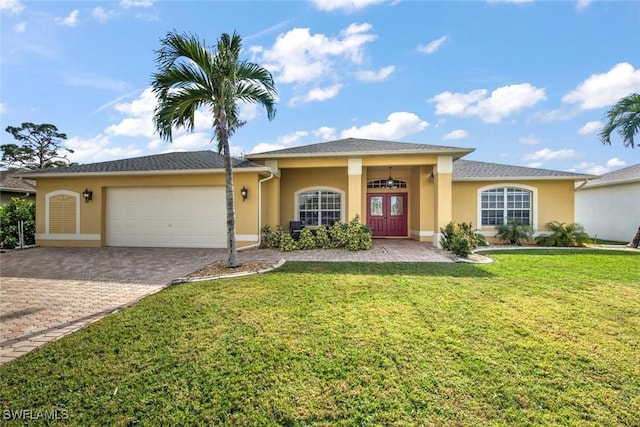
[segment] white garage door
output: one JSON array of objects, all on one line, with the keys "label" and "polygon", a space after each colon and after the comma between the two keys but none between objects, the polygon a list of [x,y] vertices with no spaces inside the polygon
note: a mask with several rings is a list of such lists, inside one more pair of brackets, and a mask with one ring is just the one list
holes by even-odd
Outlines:
[{"label": "white garage door", "polygon": [[107,188],[106,220],[107,246],[146,247],[187,247],[226,248],[226,216],[224,187],[139,187],[134,188]]}]

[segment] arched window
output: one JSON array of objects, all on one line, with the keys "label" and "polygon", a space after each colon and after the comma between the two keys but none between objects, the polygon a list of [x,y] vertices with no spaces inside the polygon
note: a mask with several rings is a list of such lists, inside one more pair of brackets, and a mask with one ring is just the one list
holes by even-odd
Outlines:
[{"label": "arched window", "polygon": [[532,191],[526,189],[513,187],[499,187],[482,191],[480,197],[480,222],[481,226],[498,226],[507,223],[517,221],[527,225],[532,225],[532,212],[533,200]]},{"label": "arched window", "polygon": [[343,204],[344,198],[342,193],[338,191],[326,189],[316,189],[312,190],[303,190],[297,194],[297,215],[302,224],[306,226],[318,226],[320,225],[331,226],[334,222],[343,220],[343,213],[344,209]]}]

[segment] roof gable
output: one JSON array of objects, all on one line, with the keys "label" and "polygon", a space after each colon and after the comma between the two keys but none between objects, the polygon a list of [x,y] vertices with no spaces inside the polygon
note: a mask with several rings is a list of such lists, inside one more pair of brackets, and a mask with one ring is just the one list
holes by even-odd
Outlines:
[{"label": "roof gable", "polygon": [[587,175],[569,172],[545,169],[518,166],[484,162],[465,160],[456,160],[453,164],[453,181],[478,180],[501,180],[509,178],[518,179],[570,179],[577,180],[597,177],[593,175]]},{"label": "roof gable", "polygon": [[604,174],[599,178],[588,181],[582,188],[586,188],[602,186],[626,184],[624,183],[640,182],[640,164],[638,164]]},{"label": "roof gable", "polygon": [[[158,172],[203,171],[219,169],[224,169],[224,156],[209,150],[192,152],[176,152],[96,163],[76,165],[65,168],[51,168],[24,173],[23,176],[85,174]],[[233,158],[233,168],[237,169],[248,168],[264,168],[264,167],[243,159]]]},{"label": "roof gable", "polygon": [[419,153],[430,154],[443,154],[447,153],[458,158],[473,151],[475,149],[423,144],[356,138],[347,138],[337,140],[293,147],[283,149],[248,155],[247,158],[252,159],[287,157],[316,157],[334,155],[368,155],[391,154],[415,154]]}]

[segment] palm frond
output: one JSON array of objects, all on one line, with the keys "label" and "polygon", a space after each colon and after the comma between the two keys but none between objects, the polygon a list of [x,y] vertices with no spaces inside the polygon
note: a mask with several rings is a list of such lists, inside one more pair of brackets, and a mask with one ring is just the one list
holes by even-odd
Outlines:
[{"label": "palm frond", "polygon": [[640,94],[634,93],[619,100],[606,114],[607,121],[599,135],[601,142],[607,145],[611,145],[611,136],[614,131],[621,137],[624,146],[634,148],[635,144],[635,137],[640,131]]}]

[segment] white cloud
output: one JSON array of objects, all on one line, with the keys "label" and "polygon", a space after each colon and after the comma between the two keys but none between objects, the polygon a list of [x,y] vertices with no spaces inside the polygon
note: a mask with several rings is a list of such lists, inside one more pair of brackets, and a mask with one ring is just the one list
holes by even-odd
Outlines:
[{"label": "white cloud", "polygon": [[343,86],[341,84],[337,84],[332,86],[323,88],[315,88],[311,89],[308,93],[302,96],[295,96],[290,100],[289,104],[293,106],[302,103],[306,103],[316,101],[323,101],[336,97]]},{"label": "white cloud", "polygon": [[597,132],[601,130],[603,126],[603,123],[599,121],[590,121],[580,128],[577,133],[580,135],[586,135],[591,134]]},{"label": "white cloud", "polygon": [[7,111],[7,109],[5,105],[3,104],[5,103],[0,103],[0,114],[5,114]]},{"label": "white cloud", "polygon": [[22,4],[20,0],[0,0],[0,11],[4,10],[8,11],[10,15],[16,15],[23,11],[25,7]]},{"label": "white cloud", "polygon": [[524,160],[541,160],[545,161],[552,160],[564,159],[576,157],[579,154],[573,149],[562,149],[554,151],[548,148],[544,148],[533,153],[530,153],[524,156]]},{"label": "white cloud", "polygon": [[351,137],[376,139],[398,140],[408,135],[420,132],[428,126],[428,122],[419,118],[416,114],[407,112],[393,112],[387,117],[387,121],[383,123],[375,122],[359,127],[352,127],[341,132],[341,138]]},{"label": "white cloud", "polygon": [[301,138],[308,136],[308,131],[297,131],[295,132],[278,137],[278,143],[284,146],[292,146],[299,145]]},{"label": "white cloud", "polygon": [[113,11],[108,11],[101,7],[97,7],[92,10],[92,15],[94,18],[100,22],[105,22],[110,19],[113,15]]},{"label": "white cloud", "polygon": [[530,145],[537,145],[541,143],[542,142],[540,138],[533,136],[525,136],[527,137],[522,137],[518,140],[521,144]]},{"label": "white cloud", "polygon": [[391,66],[384,67],[377,71],[361,71],[356,74],[357,78],[362,81],[367,82],[376,82],[384,80],[392,74],[395,70],[395,66],[391,65]]},{"label": "white cloud", "polygon": [[622,167],[626,165],[626,161],[620,159],[616,157],[608,160],[606,164],[607,166],[608,167],[613,168],[618,167]]},{"label": "white cloud", "polygon": [[448,36],[443,36],[439,38],[432,41],[426,45],[422,45],[417,48],[420,52],[427,54],[432,54],[439,50],[440,48],[444,43],[444,42],[448,40]]},{"label": "white cloud", "polygon": [[576,3],[576,10],[578,11],[582,11],[584,10],[591,4],[592,0],[578,0]]},{"label": "white cloud", "polygon": [[640,91],[640,69],[636,70],[631,64],[625,62],[615,65],[612,69],[605,73],[599,74],[594,74],[585,80],[575,89],[566,94],[561,100],[565,103],[577,103],[581,109],[592,109],[604,107],[615,103],[621,98],[631,93]]},{"label": "white cloud", "polygon": [[74,9],[69,15],[64,18],[58,19],[58,22],[65,26],[72,27],[77,25],[78,23],[79,11],[78,9]]},{"label": "white cloud", "polygon": [[312,0],[312,2],[319,10],[326,11],[333,11],[338,10],[349,11],[353,11],[365,8],[371,5],[382,3],[385,0]]},{"label": "white cloud", "polygon": [[468,133],[465,130],[459,129],[451,132],[445,135],[442,139],[443,140],[454,140],[463,139],[468,137]]},{"label": "white cloud", "polygon": [[17,33],[23,33],[26,29],[26,24],[25,20],[14,25],[14,31]]},{"label": "white cloud", "polygon": [[545,163],[541,162],[532,162],[530,163],[529,163],[525,166],[532,168],[540,168]]},{"label": "white cloud", "polygon": [[135,7],[142,7],[147,8],[152,6],[154,2],[152,1],[154,0],[121,0],[119,4],[123,8],[127,9]]},{"label": "white cloud", "polygon": [[318,80],[335,77],[336,73],[334,61],[338,59],[342,62],[346,60],[356,64],[362,61],[364,44],[376,40],[376,36],[370,33],[371,24],[352,24],[341,32],[339,37],[329,37],[323,34],[311,34],[309,28],[295,28],[284,34],[278,36],[271,49],[264,49],[260,47],[251,47],[251,52],[255,55],[261,55],[259,62],[274,73],[278,81],[284,83],[306,83],[313,82],[317,84]]},{"label": "white cloud", "polygon": [[253,147],[250,151],[250,153],[260,153],[264,152],[277,150],[281,149],[286,148],[284,145],[268,143],[264,142],[265,143],[260,143]]},{"label": "white cloud", "polygon": [[323,126],[313,131],[312,130],[313,135],[319,138],[324,141],[328,141],[333,140],[337,138],[336,130],[335,128]]},{"label": "white cloud", "polygon": [[142,150],[138,147],[130,145],[126,146],[110,146],[111,142],[109,137],[101,133],[95,137],[87,139],[79,137],[74,137],[67,140],[65,146],[75,151],[69,154],[69,158],[72,162],[83,163],[90,163],[138,156],[143,154]]},{"label": "white cloud", "polygon": [[245,102],[239,104],[239,116],[240,120],[248,122],[258,117],[260,113],[258,104],[250,103],[243,103]]},{"label": "white cloud", "polygon": [[119,103],[114,106],[115,110],[127,115],[138,117],[153,113],[156,105],[156,98],[152,88],[148,87],[142,92],[138,98],[128,103]]},{"label": "white cloud", "polygon": [[459,93],[443,92],[431,98],[428,102],[436,102],[436,115],[449,115],[463,117],[478,117],[483,121],[489,123],[498,123],[504,118],[533,106],[540,101],[546,99],[544,90],[527,83],[504,86],[496,89],[487,97],[488,90],[484,89],[475,90],[468,93]]},{"label": "white cloud", "polygon": [[617,158],[612,158],[607,161],[605,165],[600,165],[590,162],[584,162],[580,163],[569,171],[575,172],[579,171],[585,173],[595,175],[602,175],[612,171],[618,168],[626,166],[626,162]]}]

